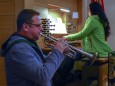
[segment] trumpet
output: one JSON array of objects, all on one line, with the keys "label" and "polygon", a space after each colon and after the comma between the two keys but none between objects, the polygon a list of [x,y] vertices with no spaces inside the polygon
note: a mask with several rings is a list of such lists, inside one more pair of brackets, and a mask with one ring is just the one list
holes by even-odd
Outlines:
[{"label": "trumpet", "polygon": [[[96,59],[96,58],[98,55],[98,53],[92,54],[86,52],[73,46],[66,42],[65,44],[69,47],[69,53],[64,53],[65,55],[73,59],[75,59],[76,55],[76,52],[78,52],[85,56],[91,60],[91,66],[93,64]],[[44,37],[45,37],[45,39],[52,40],[50,41],[56,42],[59,40],[54,37],[46,35],[42,33],[39,34]],[[46,40],[43,41],[50,47],[53,48],[53,46],[49,44]]]}]

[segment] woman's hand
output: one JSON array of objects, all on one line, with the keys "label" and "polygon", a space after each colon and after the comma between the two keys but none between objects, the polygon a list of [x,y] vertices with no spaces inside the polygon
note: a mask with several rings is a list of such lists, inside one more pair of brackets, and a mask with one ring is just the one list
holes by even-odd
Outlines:
[{"label": "woman's hand", "polygon": [[67,41],[69,41],[69,39],[65,36],[62,37]]}]

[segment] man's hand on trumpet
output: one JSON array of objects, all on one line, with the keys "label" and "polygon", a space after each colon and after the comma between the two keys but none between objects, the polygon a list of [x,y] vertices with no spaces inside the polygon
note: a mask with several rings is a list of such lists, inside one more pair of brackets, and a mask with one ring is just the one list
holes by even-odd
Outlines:
[{"label": "man's hand on trumpet", "polygon": [[66,43],[66,39],[63,38],[59,38],[57,42],[55,42],[54,47],[56,49],[63,53],[69,51],[68,49],[69,49],[67,44]]}]

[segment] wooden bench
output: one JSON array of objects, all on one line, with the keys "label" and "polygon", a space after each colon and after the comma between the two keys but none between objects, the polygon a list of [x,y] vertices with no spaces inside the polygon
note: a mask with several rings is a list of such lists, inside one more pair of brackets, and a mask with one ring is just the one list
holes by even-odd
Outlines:
[{"label": "wooden bench", "polygon": [[[89,80],[88,79],[92,80],[92,79],[96,80],[95,79],[99,82],[97,83],[98,85],[96,86],[107,86],[108,80],[108,58],[97,58],[94,64],[92,65],[84,65],[82,69],[82,80],[83,86],[89,86],[89,82],[88,84]],[[87,59],[82,60],[86,62],[90,60]]]},{"label": "wooden bench", "polygon": [[107,86],[115,86],[115,55],[112,55],[112,53],[109,57],[109,68],[108,66],[109,70],[109,80],[108,84],[110,84]]}]

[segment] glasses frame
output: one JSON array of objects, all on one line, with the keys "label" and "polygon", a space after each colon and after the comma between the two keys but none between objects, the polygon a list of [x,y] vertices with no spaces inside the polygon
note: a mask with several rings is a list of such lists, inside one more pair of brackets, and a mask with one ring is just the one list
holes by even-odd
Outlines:
[{"label": "glasses frame", "polygon": [[37,26],[35,27],[39,27],[43,24],[39,24],[28,23],[26,24]]}]

